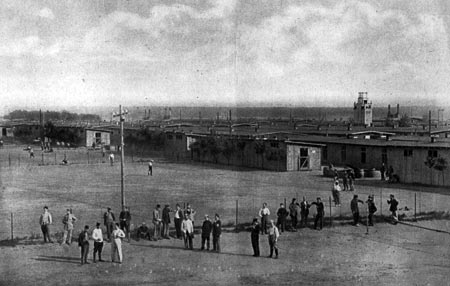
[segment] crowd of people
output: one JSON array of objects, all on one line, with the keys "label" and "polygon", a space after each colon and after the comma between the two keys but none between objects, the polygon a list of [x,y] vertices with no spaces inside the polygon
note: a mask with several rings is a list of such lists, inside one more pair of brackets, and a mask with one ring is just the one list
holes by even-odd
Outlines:
[{"label": "crowd of people", "polygon": [[[255,257],[260,257],[259,247],[260,235],[268,235],[268,242],[270,250],[270,257],[278,258],[279,252],[277,244],[280,234],[286,231],[296,231],[300,228],[308,227],[309,208],[316,206],[316,214],[314,220],[314,229],[322,230],[325,211],[324,204],[319,196],[314,202],[308,202],[304,196],[299,204],[296,198],[293,198],[288,208],[282,202],[276,213],[277,221],[270,219],[270,210],[267,203],[263,203],[258,213],[260,220],[254,218],[250,227],[251,241]],[[89,251],[89,241],[91,237],[94,241],[93,262],[104,261],[101,256],[105,241],[111,244],[111,262],[123,263],[122,240],[131,241],[131,213],[127,206],[121,211],[118,220],[109,206],[103,215],[104,233],[100,223],[96,222],[96,226],[91,233],[87,224],[78,237],[78,245],[81,251],[81,264],[89,264],[87,258]],[[178,203],[173,210],[168,203],[162,208],[158,203],[152,213],[152,229],[143,221],[135,230],[136,240],[145,239],[152,241],[156,241],[164,239],[171,239],[169,230],[172,216],[175,230],[171,238],[183,240],[185,249],[194,250],[194,231],[196,211],[188,203],[184,209]],[[200,250],[221,252],[220,239],[222,232],[222,226],[220,215],[216,213],[212,220],[207,213],[201,225],[201,239]],[[356,193],[350,203],[350,209],[352,213],[354,226],[358,226],[360,219],[359,204],[367,204],[368,212],[368,226],[373,226],[373,217],[377,210],[372,195],[368,195],[367,202],[361,201]],[[68,209],[62,219],[63,227],[63,236],[60,244],[72,245],[74,225],[78,218],[73,214],[72,209]],[[44,243],[53,243],[50,233],[50,226],[53,222],[52,217],[46,205],[39,221],[43,235]],[[398,207],[399,203],[391,193],[388,201],[394,225],[398,222]],[[211,247],[211,235],[212,237],[212,250]]]}]

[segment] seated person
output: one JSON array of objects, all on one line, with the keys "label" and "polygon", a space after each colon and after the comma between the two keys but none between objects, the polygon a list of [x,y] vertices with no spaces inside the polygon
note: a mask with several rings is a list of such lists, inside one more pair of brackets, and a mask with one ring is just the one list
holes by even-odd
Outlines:
[{"label": "seated person", "polygon": [[144,222],[138,227],[137,232],[137,241],[141,240],[139,239],[142,238],[148,238],[150,241],[150,230],[148,226],[147,226],[145,222]]}]

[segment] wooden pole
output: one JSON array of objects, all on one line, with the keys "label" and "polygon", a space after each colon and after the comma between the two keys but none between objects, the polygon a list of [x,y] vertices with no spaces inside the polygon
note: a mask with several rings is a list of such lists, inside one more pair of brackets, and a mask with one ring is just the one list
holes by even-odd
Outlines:
[{"label": "wooden pole", "polygon": [[11,154],[9,154],[8,159],[9,163],[9,167],[11,167]]},{"label": "wooden pole", "polygon": [[54,156],[54,162],[56,166],[57,160],[56,156],[57,158],[56,153],[55,151]]},{"label": "wooden pole", "polygon": [[330,222],[330,226],[332,226],[332,216],[331,209],[332,205],[331,207],[332,200],[330,196],[329,199],[329,208],[330,214],[329,212]]},{"label": "wooden pole", "polygon": [[13,214],[11,211],[11,240],[14,240],[14,228],[13,224],[14,226],[13,219]]},{"label": "wooden pole", "polygon": [[[42,161],[42,165],[44,165],[44,153],[41,153]],[[19,162],[20,162],[20,161],[19,160]]]},{"label": "wooden pole", "polygon": [[383,201],[382,194],[382,190],[380,190],[380,214],[382,217],[383,213],[383,207],[382,209]]},{"label": "wooden pole", "polygon": [[236,200],[236,230],[238,226],[238,200]]},{"label": "wooden pole", "polygon": [[417,194],[415,192],[414,197],[414,220],[417,221],[417,216],[416,218],[417,212],[417,207],[416,209],[417,204],[416,202],[417,198]]},{"label": "wooden pole", "polygon": [[124,147],[123,128],[123,124],[124,120],[123,116],[122,107],[121,105],[119,106],[120,112],[120,127],[121,147],[121,200],[122,210],[124,210],[125,203],[124,190]]},{"label": "wooden pole", "polygon": [[366,235],[370,234],[369,233],[369,228],[368,224],[369,216],[369,204],[367,204],[366,213]]}]

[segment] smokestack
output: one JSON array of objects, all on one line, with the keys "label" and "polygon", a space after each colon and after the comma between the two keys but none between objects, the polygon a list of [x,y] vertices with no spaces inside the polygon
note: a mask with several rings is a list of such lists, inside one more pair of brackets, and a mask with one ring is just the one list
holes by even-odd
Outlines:
[{"label": "smokestack", "polygon": [[229,113],[229,120],[231,123],[232,119],[232,112],[230,108]]},{"label": "smokestack", "polygon": [[388,117],[390,117],[391,113],[391,107],[389,103],[388,108]]},{"label": "smokestack", "polygon": [[169,110],[168,119],[172,119],[171,118],[172,111],[170,107],[169,106]]},{"label": "smokestack", "polygon": [[399,113],[399,104],[397,104],[397,113],[396,113],[398,117]]},{"label": "smokestack", "polygon": [[199,123],[201,126],[202,122],[202,118],[201,111],[199,111]]},{"label": "smokestack", "polygon": [[147,110],[145,108],[145,114],[144,119],[147,119]]}]

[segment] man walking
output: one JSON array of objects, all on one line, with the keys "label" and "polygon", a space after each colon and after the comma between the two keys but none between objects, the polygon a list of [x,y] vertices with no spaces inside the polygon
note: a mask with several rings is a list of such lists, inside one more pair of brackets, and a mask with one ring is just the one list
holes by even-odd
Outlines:
[{"label": "man walking", "polygon": [[339,181],[335,181],[334,185],[332,189],[332,194],[335,205],[336,206],[340,206],[340,196],[341,188],[339,184]]},{"label": "man walking", "polygon": [[50,226],[52,223],[52,217],[49,211],[47,206],[44,206],[44,212],[45,213],[41,214],[39,222],[40,223],[42,234],[43,232],[44,243],[47,243],[47,240],[49,243],[53,243],[53,242],[50,237]]},{"label": "man walking", "polygon": [[119,263],[122,263],[123,259],[122,248],[122,240],[125,236],[124,232],[121,230],[118,223],[115,224],[115,229],[112,233],[112,237],[113,239],[111,245],[111,256],[112,262],[115,262],[116,253],[117,255],[118,253]]},{"label": "man walking", "polygon": [[260,226],[258,223],[258,219],[254,217],[253,222],[251,228],[251,241],[253,249],[254,255],[252,256],[257,257],[261,256],[260,255],[259,244],[259,240]]},{"label": "man walking", "polygon": [[393,224],[397,224],[398,220],[398,213],[397,215],[398,205],[399,203],[395,198],[393,194],[392,195],[391,193],[390,198],[387,202],[390,206],[389,210],[391,211],[392,216]]},{"label": "man walking", "polygon": [[353,225],[355,226],[359,226],[360,215],[359,214],[359,208],[358,203],[360,203],[364,204],[364,202],[363,201],[358,199],[358,195],[354,195],[353,199],[352,199],[350,204],[352,215],[353,213]]},{"label": "man walking", "polygon": [[317,197],[317,201],[316,202],[312,202],[311,205],[316,205],[316,209],[317,211],[314,223],[314,229],[317,229],[318,226],[321,231],[323,226],[324,209],[324,205],[322,202],[320,197]]},{"label": "man walking", "polygon": [[176,236],[179,240],[180,239],[182,238],[181,225],[183,218],[183,212],[179,204],[176,204],[176,208],[174,216],[174,221],[176,232]]},{"label": "man walking", "polygon": [[291,223],[292,231],[296,231],[296,229],[298,221],[298,215],[297,208],[298,204],[296,202],[296,198],[293,198],[291,203],[289,206],[289,214],[291,218]]},{"label": "man walking", "polygon": [[110,243],[111,240],[111,234],[114,229],[115,223],[115,217],[113,212],[112,212],[110,207],[108,207],[107,210],[108,211],[104,213],[104,225],[106,226],[107,238]]},{"label": "man walking", "polygon": [[148,175],[152,176],[152,170],[153,164],[153,160],[150,160],[148,164]]},{"label": "man walking", "polygon": [[93,261],[95,264],[96,262],[96,254],[98,253],[99,260],[97,261],[103,262],[101,255],[103,247],[103,238],[102,229],[100,228],[100,224],[98,221],[96,224],[96,228],[93,230],[92,237],[94,241]]},{"label": "man walking", "polygon": [[161,238],[161,223],[162,221],[160,211],[160,204],[157,204],[155,209],[153,212],[153,216],[154,232],[153,239],[154,241],[162,239]]},{"label": "man walking", "polygon": [[282,204],[281,202],[280,207],[277,212],[277,218],[278,216],[277,222],[277,226],[279,226],[282,233],[283,232],[284,232],[286,228],[286,220],[289,213],[286,209],[283,203]]},{"label": "man walking", "polygon": [[210,220],[208,215],[206,213],[205,218],[205,219],[202,225],[201,245],[201,250],[204,250],[205,248],[205,242],[206,244],[206,248],[208,252],[210,249],[210,237],[212,229],[212,223]]},{"label": "man walking", "polygon": [[170,212],[172,212],[171,208],[170,210],[170,205],[166,204],[162,212],[162,221],[163,231],[162,237],[166,239],[170,239],[169,234],[169,228],[171,220],[170,219]]},{"label": "man walking", "polygon": [[112,152],[109,156],[110,165],[113,166],[114,164],[114,155]]},{"label": "man walking", "polygon": [[122,210],[119,216],[120,223],[120,227],[124,232],[125,233],[129,243],[130,241],[130,233],[131,215],[129,209],[129,207],[125,207],[124,210]]},{"label": "man walking", "polygon": [[190,219],[191,218],[187,215],[186,214],[182,223],[182,232],[184,237],[185,249],[188,249],[193,250],[193,242],[194,230],[192,222]]},{"label": "man walking", "polygon": [[89,250],[89,237],[88,233],[89,227],[87,224],[84,228],[84,229],[80,234],[78,239],[78,243],[81,249],[81,265],[86,264],[90,264],[87,262],[87,258]]},{"label": "man walking", "polygon": [[261,234],[267,234],[267,227],[268,219],[270,214],[270,210],[267,207],[267,203],[264,202],[259,212],[259,215],[261,219]]},{"label": "man walking", "polygon": [[219,214],[215,214],[215,220],[214,220],[212,233],[213,237],[213,251],[220,253],[221,250],[220,245],[221,227],[221,223]]},{"label": "man walking", "polygon": [[373,226],[373,216],[374,214],[377,210],[376,206],[374,202],[373,197],[374,196],[370,195],[369,194],[367,202],[368,208],[368,224],[369,226]]},{"label": "man walking", "polygon": [[307,202],[305,197],[303,197],[303,199],[301,203],[300,204],[301,223],[302,228],[303,227],[307,227],[308,225],[307,221],[308,221],[309,212],[310,204]]},{"label": "man walking", "polygon": [[277,259],[279,254],[278,252],[277,241],[280,235],[278,229],[275,225],[273,220],[270,220],[269,236],[268,237],[270,249],[270,253],[269,258],[272,258],[273,254],[274,250],[275,252],[275,259]]},{"label": "man walking", "polygon": [[380,169],[381,177],[381,181],[385,181],[386,180],[385,176],[386,168],[384,163],[382,163],[382,165]]},{"label": "man walking", "polygon": [[66,243],[69,245],[70,245],[72,241],[72,237],[74,226],[74,222],[78,219],[72,214],[71,209],[67,209],[67,212],[62,221],[64,226],[64,231],[63,238],[60,244]]}]

